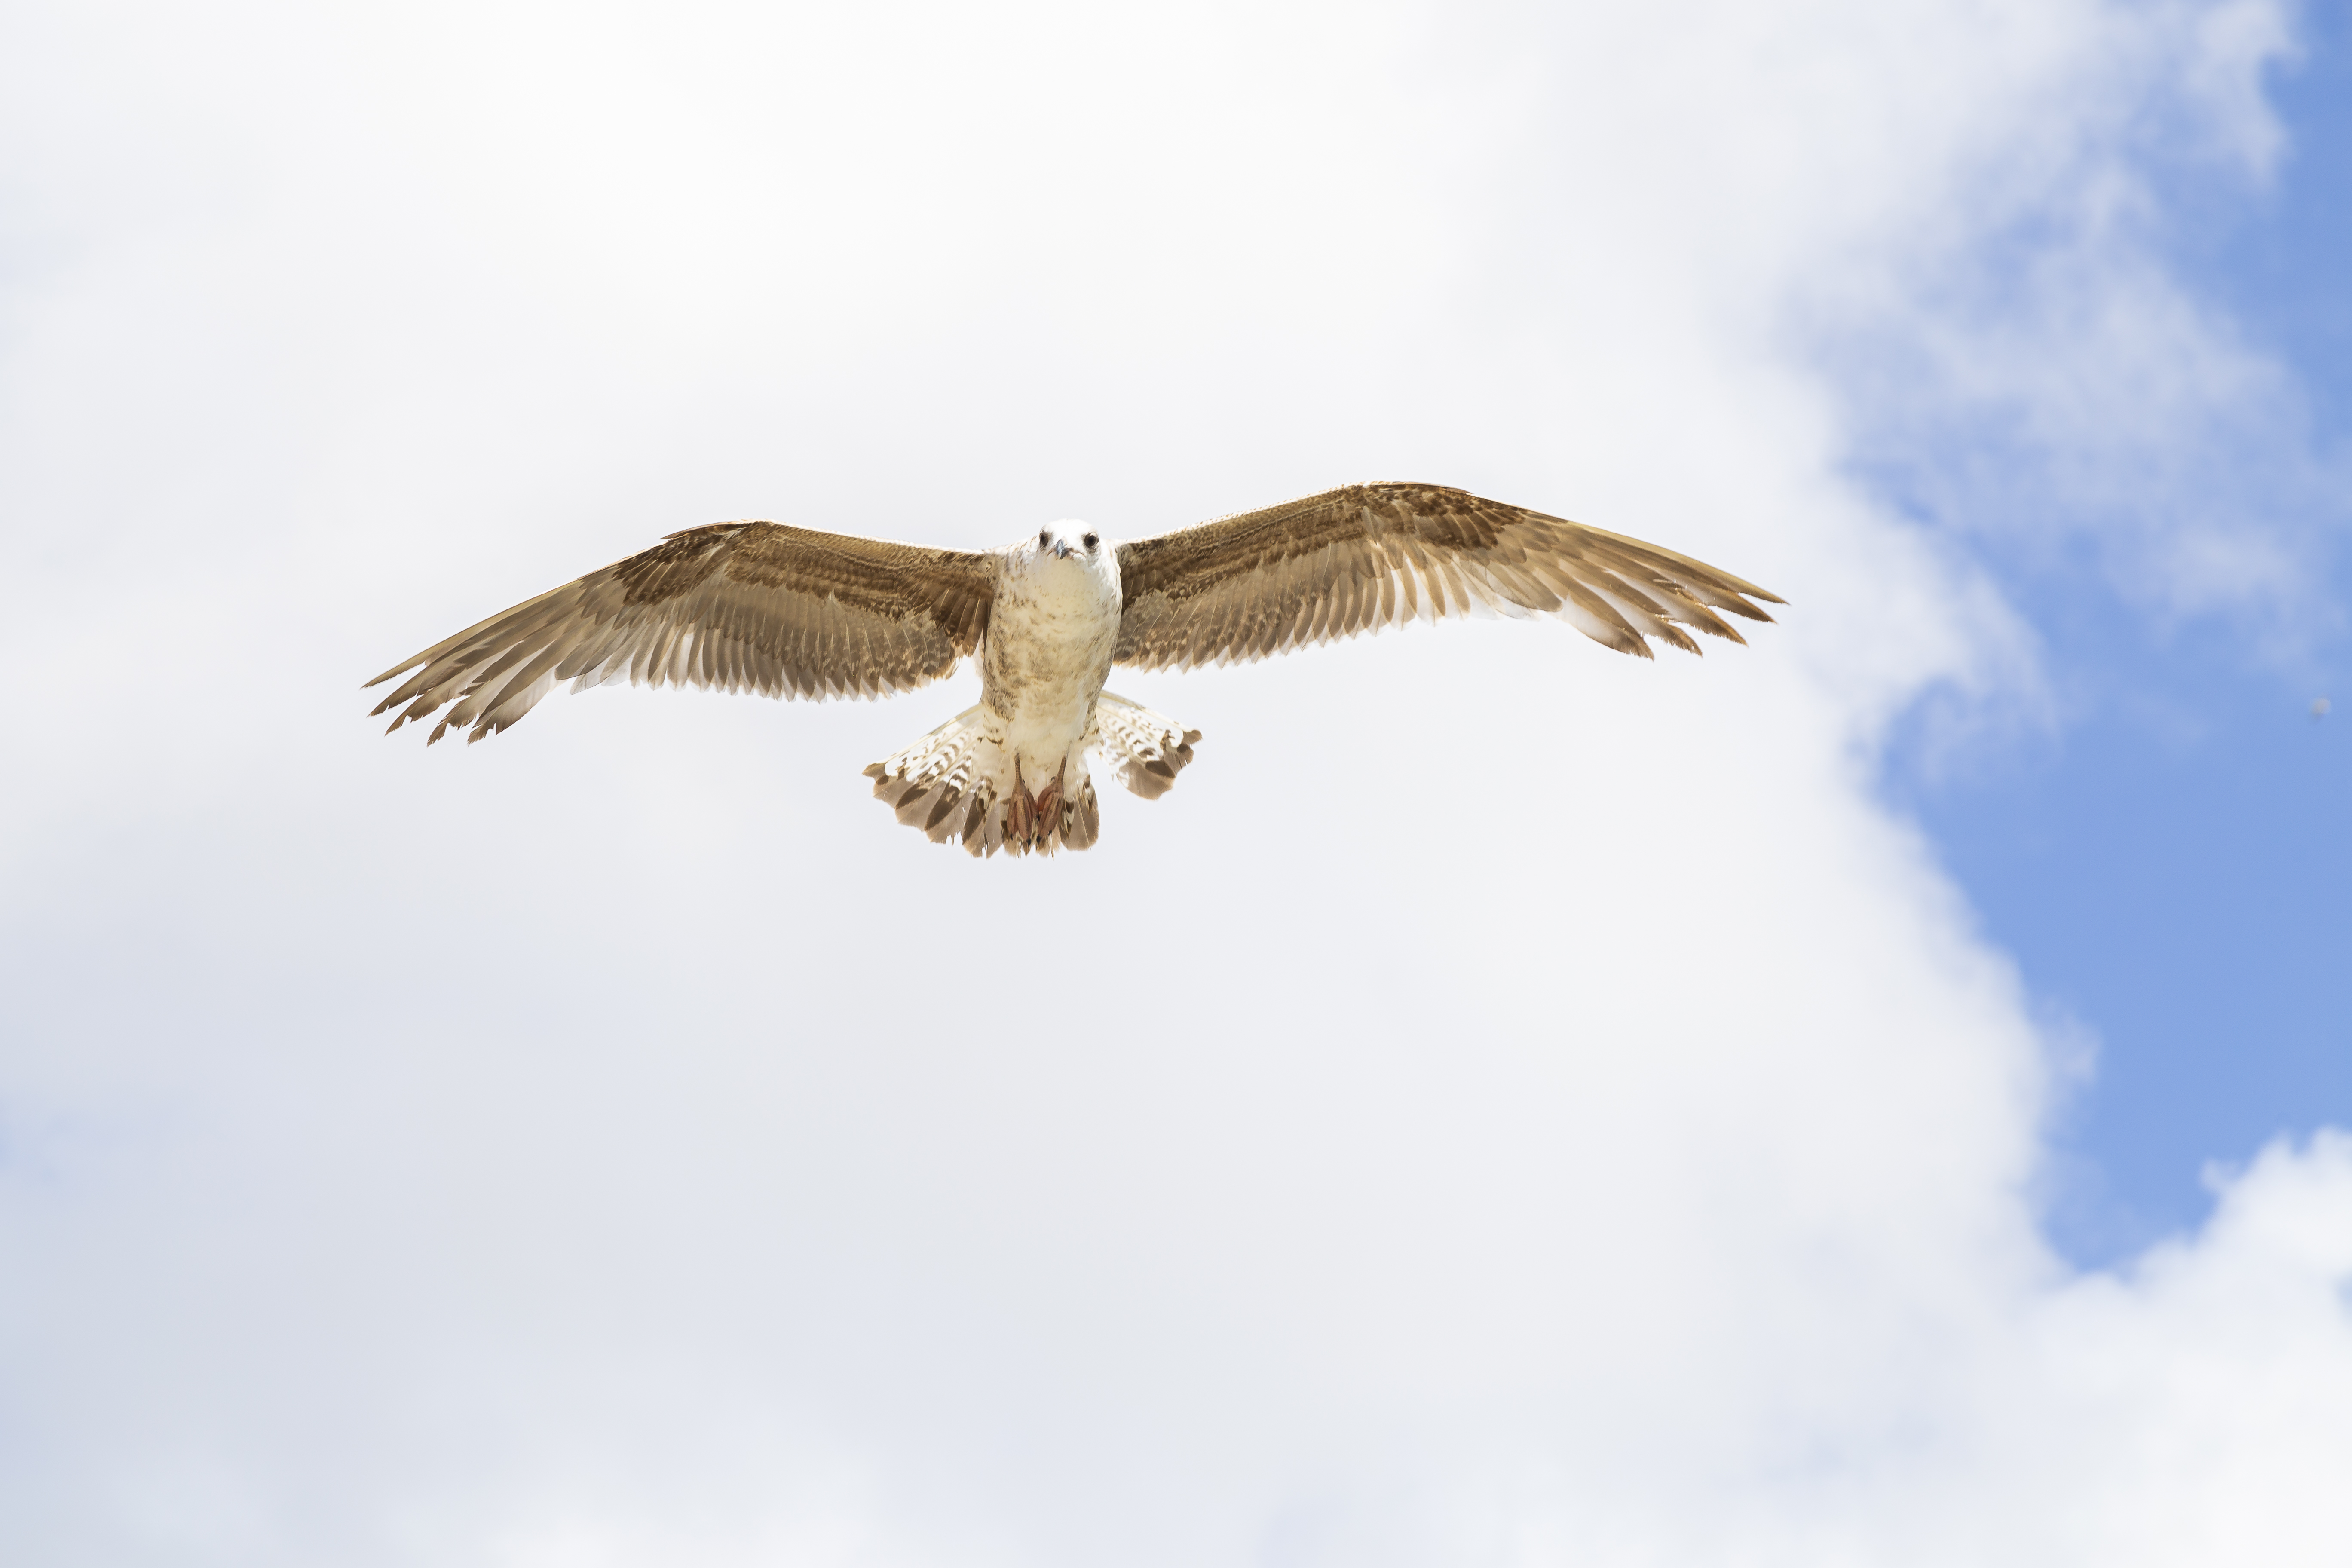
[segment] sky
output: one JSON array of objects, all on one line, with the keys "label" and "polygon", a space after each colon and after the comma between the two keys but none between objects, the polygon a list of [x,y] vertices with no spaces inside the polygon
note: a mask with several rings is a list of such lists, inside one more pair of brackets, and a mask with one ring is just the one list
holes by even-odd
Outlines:
[{"label": "sky", "polygon": [[[2065,1158],[2050,1217],[2053,1239],[2083,1261],[2111,1262],[2209,1211],[2208,1161],[2240,1162],[2278,1132],[2352,1121],[2352,1035],[2340,977],[2352,952],[2352,838],[2343,815],[2352,764],[2341,709],[2352,683],[2344,542],[2352,510],[2352,7],[2309,8],[2262,78],[2279,140],[2254,178],[2229,179],[2194,161],[2150,167],[2138,233],[2215,347],[2259,367],[2267,385],[2247,408],[2209,411],[2165,441],[2199,453],[2195,473],[2167,472],[2167,496],[2132,498],[2150,512],[2205,509],[2260,536],[2297,538],[2291,582],[2231,605],[2179,604],[2084,557],[2088,540],[2051,547],[2070,510],[2049,471],[2056,452],[2030,441],[1942,430],[1907,448],[1882,447],[1865,460],[1881,493],[1931,522],[1971,532],[1972,557],[2032,626],[2053,708],[2042,722],[1956,759],[1915,723],[1887,780],[2048,1011],[2096,1044],[2097,1071],[2066,1107],[2057,1142]],[[1953,469],[1997,460],[2033,477],[1994,500],[1955,499]],[[1987,519],[2012,506],[2036,526],[2001,539]],[[2317,700],[2337,710],[2332,722],[2313,719]]]},{"label": "sky", "polygon": [[[0,519],[16,564],[0,647],[19,679],[0,805],[0,1541],[42,1564],[2336,1563],[2352,1521],[2352,1076],[2336,980],[2346,942],[2347,175],[2352,34],[2341,7],[2074,0],[1066,8],[17,5],[0,18]],[[1170,796],[1106,798],[1100,845],[1046,863],[969,862],[896,826],[857,773],[970,702],[971,677],[885,703],[811,705],[604,688],[470,749],[382,735],[359,683],[419,646],[677,529],[743,515],[976,549],[1066,517],[1135,537],[1363,477],[1449,482],[1696,553],[1789,599],[1747,647],[1633,661],[1548,625],[1474,621],[1117,688],[1204,732]]]}]

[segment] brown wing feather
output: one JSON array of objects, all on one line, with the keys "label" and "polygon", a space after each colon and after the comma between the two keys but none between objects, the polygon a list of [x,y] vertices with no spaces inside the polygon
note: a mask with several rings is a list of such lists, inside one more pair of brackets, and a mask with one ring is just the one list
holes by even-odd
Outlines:
[{"label": "brown wing feather", "polygon": [[1147,668],[1182,667],[1255,658],[1418,618],[1477,612],[1559,616],[1612,648],[1649,658],[1648,637],[1696,653],[1683,627],[1744,641],[1715,611],[1763,622],[1771,617],[1749,600],[1782,603],[1776,595],[1718,569],[1656,546],[1437,485],[1380,483],[1348,487],[1118,547],[1124,601],[1116,659]]},{"label": "brown wing feather", "polygon": [[694,685],[797,698],[878,697],[940,679],[976,648],[986,629],[996,586],[998,558],[820,532],[764,521],[738,521],[684,531],[652,548],[487,619],[403,661],[366,685],[415,671],[373,710],[377,715],[405,703],[391,729],[456,701],[427,738],[430,744],[454,725],[478,740],[518,721],[558,680],[572,680],[575,689],[612,679]]}]

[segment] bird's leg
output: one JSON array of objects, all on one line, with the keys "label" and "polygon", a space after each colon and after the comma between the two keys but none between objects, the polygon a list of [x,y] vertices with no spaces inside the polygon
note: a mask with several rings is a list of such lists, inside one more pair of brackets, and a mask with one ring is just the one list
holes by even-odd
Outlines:
[{"label": "bird's leg", "polygon": [[1018,754],[1016,752],[1014,790],[1007,805],[1006,842],[1027,847],[1034,840],[1038,804],[1023,780]]},{"label": "bird's leg", "polygon": [[1067,764],[1066,755],[1054,781],[1036,800],[1034,806],[1037,821],[1044,835],[1051,836],[1058,833],[1060,826],[1060,813]]}]

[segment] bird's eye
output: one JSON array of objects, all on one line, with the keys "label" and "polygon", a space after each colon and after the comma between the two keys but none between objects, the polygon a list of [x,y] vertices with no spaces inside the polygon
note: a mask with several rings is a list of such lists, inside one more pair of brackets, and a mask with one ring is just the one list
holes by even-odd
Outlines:
[{"label": "bird's eye", "polygon": [[1083,536],[1083,542],[1086,548],[1090,552],[1096,549],[1099,542],[1097,535],[1091,531]]},{"label": "bird's eye", "polygon": [[1041,531],[1037,540],[1041,548],[1050,547],[1051,541],[1050,531]]}]

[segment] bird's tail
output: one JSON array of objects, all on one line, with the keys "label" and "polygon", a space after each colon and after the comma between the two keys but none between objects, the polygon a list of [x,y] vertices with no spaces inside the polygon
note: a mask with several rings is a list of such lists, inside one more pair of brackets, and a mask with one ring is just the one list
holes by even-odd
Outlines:
[{"label": "bird's tail", "polygon": [[1090,848],[1099,835],[1099,807],[1081,748],[1073,748],[1056,778],[1026,780],[1003,740],[1002,719],[979,704],[935,729],[919,741],[864,771],[876,781],[874,793],[907,825],[923,831],[936,843],[959,843],[973,857]]}]

